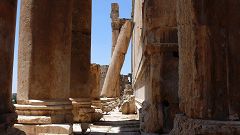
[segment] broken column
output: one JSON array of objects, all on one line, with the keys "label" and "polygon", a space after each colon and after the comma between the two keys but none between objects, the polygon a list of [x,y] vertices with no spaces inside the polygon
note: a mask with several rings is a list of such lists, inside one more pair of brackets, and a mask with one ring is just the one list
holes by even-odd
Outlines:
[{"label": "broken column", "polygon": [[73,7],[72,30],[72,38],[71,61],[71,68],[70,91],[70,95],[73,106],[73,111],[74,119],[73,117],[74,122],[91,122],[96,120],[95,117],[95,110],[91,107],[92,103],[91,98],[91,93],[90,74],[90,65],[91,43],[91,28],[92,4],[92,0],[74,0]]},{"label": "broken column", "polygon": [[172,134],[183,135],[193,135],[197,134],[206,135],[220,135],[218,134],[231,135],[240,134],[240,94],[239,90],[240,84],[240,73],[239,54],[240,48],[239,44],[240,28],[240,16],[239,12],[240,4],[238,0],[214,0],[210,1],[206,0],[197,1],[187,0],[178,0],[178,9],[179,39],[180,43],[179,54],[180,60],[179,77],[180,75],[179,85],[180,109],[186,115],[177,115],[177,116]]},{"label": "broken column", "polygon": [[90,76],[89,87],[91,91],[91,95],[92,105],[93,106],[96,108],[100,109],[101,108],[100,93],[101,95],[100,86],[100,65],[96,64],[91,64],[90,71]]},{"label": "broken column", "polygon": [[114,50],[110,65],[108,69],[101,94],[101,96],[106,97],[113,97],[115,92],[115,85],[117,81],[118,78],[119,80],[119,76],[123,63],[124,63],[125,55],[127,51],[129,44],[132,32],[132,22],[129,20],[128,19],[122,27],[117,41],[115,50]]},{"label": "broken column", "polygon": [[[17,119],[17,115],[15,112],[14,106],[13,106],[11,98],[12,96],[12,75],[13,65],[14,49],[15,27],[16,22],[16,18],[17,0],[1,0],[0,3],[0,134],[11,134],[10,132],[11,128],[16,121]],[[18,133],[14,132],[13,135]]]},{"label": "broken column", "polygon": [[[72,106],[69,100],[70,76],[71,41],[71,35],[72,5],[72,0],[50,0],[52,1],[44,0],[22,0],[21,3],[20,28],[19,43],[18,70],[18,86],[17,103],[16,107],[18,115],[18,124],[14,126],[23,130],[28,134],[37,134],[49,132],[58,133],[57,130],[62,131],[61,133],[71,133],[71,125],[53,126],[48,124],[63,123],[72,123]],[[42,123],[42,126],[37,125]]]}]

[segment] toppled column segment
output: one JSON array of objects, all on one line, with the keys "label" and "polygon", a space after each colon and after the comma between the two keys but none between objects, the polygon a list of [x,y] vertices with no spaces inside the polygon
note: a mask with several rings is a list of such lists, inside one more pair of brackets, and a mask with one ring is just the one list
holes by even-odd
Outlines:
[{"label": "toppled column segment", "polygon": [[118,77],[120,73],[123,63],[124,63],[125,55],[127,51],[131,37],[133,28],[133,24],[131,20],[127,20],[123,26],[122,25],[121,31],[118,38],[115,49],[113,53],[112,59],[108,69],[106,77],[104,82],[103,87],[101,94],[102,97],[113,97],[113,96],[115,92],[114,87],[117,82]]}]

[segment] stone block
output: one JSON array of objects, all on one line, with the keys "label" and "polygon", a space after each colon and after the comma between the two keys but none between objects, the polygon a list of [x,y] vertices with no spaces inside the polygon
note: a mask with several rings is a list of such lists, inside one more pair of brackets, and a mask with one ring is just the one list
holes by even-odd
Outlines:
[{"label": "stone block", "polygon": [[15,124],[14,127],[19,129],[23,131],[28,135],[34,135],[55,134],[67,135],[72,134],[73,131],[72,126],[71,124],[55,124],[39,125],[29,125],[19,124]]},{"label": "stone block", "polygon": [[174,123],[174,129],[171,131],[170,135],[239,135],[240,133],[240,121],[221,121],[211,120],[193,119],[188,117],[180,114],[176,115]]}]

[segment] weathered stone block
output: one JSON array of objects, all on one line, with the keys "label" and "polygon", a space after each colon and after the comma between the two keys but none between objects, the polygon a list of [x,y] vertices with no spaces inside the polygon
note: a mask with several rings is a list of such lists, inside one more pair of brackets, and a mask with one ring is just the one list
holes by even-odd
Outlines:
[{"label": "weathered stone block", "polygon": [[54,134],[68,135],[72,134],[73,131],[72,126],[71,124],[56,124],[40,125],[29,125],[19,124],[15,124],[14,127],[19,129],[23,131],[28,135],[33,135]]},{"label": "weathered stone block", "polygon": [[240,121],[219,121],[211,120],[193,119],[188,117],[181,114],[179,114],[175,116],[174,128],[171,132],[170,135],[239,135],[240,133]]},{"label": "weathered stone block", "polygon": [[130,97],[126,97],[123,102],[120,109],[121,110],[123,114],[135,114],[136,112],[135,97],[136,96],[128,96]]}]

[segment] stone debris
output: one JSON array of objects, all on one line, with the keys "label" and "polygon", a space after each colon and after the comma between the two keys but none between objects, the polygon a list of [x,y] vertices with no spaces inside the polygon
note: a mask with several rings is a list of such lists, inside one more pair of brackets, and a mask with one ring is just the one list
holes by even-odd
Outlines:
[{"label": "stone debris", "polygon": [[132,90],[131,85],[127,84],[126,86],[125,84],[124,95],[123,93],[122,99],[120,103],[120,111],[124,114],[135,114],[136,112],[135,96],[133,94],[133,88]]},{"label": "stone debris", "polygon": [[111,98],[101,98],[102,104],[102,109],[103,113],[107,114],[113,110],[117,107],[119,103],[119,99]]},{"label": "stone debris", "polygon": [[124,100],[121,106],[120,111],[124,114],[135,114],[136,112],[135,98],[136,97],[132,95],[130,96],[126,99]]},{"label": "stone debris", "polygon": [[[123,115],[118,109],[114,109],[113,111],[109,112],[109,114],[103,116],[103,120],[102,118],[100,121],[89,124],[89,128],[87,129],[86,134],[93,135],[112,135],[110,134],[119,135],[140,135],[139,128],[140,125],[139,122],[138,118],[136,114],[127,115]],[[79,124],[74,124],[73,127],[73,132],[77,134],[76,135],[81,133],[82,129],[81,128],[81,123]]]}]

